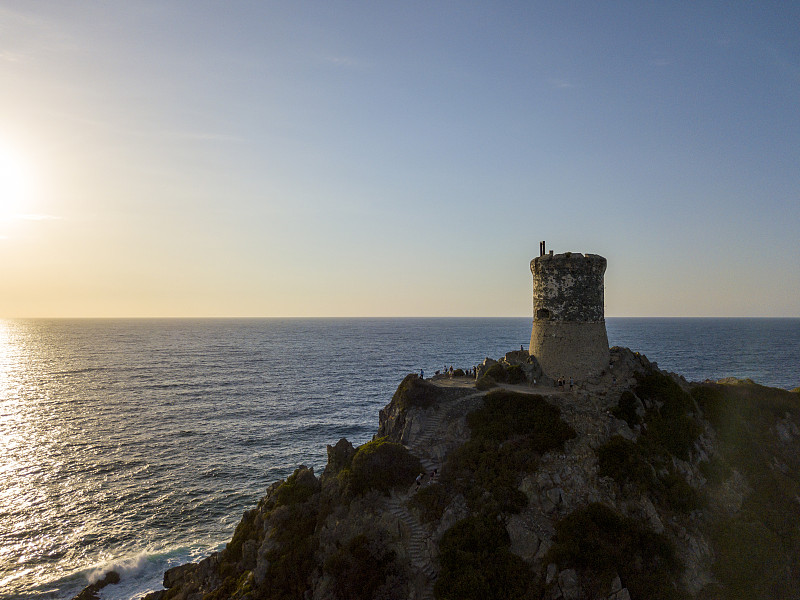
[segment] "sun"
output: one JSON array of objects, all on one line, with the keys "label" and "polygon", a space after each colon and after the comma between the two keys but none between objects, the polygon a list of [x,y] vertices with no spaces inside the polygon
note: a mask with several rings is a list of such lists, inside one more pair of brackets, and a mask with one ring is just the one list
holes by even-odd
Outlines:
[{"label": "sun", "polygon": [[24,161],[9,149],[0,143],[0,220],[11,220],[24,211],[26,200],[29,194],[29,184],[30,180]]}]

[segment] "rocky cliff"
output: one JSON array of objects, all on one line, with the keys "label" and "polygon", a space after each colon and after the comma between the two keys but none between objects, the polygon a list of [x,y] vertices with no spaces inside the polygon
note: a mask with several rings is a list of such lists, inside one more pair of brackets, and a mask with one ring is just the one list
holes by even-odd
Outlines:
[{"label": "rocky cliff", "polygon": [[164,574],[165,590],[148,595],[146,600],[189,599],[415,599],[514,598],[549,599],[797,598],[800,581],[800,406],[798,394],[741,381],[690,384],[627,349],[614,348],[607,372],[570,390],[528,382],[511,359],[485,369],[479,387],[466,377],[428,381],[409,374],[380,415],[380,428],[374,440],[355,449],[346,439],[328,447],[328,463],[321,477],[301,465],[288,479],[273,484],[257,507],[245,513],[228,547],[198,563],[181,566]]}]

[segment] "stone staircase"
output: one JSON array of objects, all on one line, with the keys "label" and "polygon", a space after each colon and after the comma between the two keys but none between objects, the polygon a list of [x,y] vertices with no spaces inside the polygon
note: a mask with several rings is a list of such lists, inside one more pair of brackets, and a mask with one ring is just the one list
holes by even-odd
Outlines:
[{"label": "stone staircase", "polygon": [[390,513],[403,523],[409,534],[408,550],[411,563],[418,572],[424,575],[427,580],[424,593],[419,598],[433,600],[433,584],[438,574],[427,550],[425,541],[426,533],[420,524],[409,512],[405,504],[406,496],[392,496],[387,501],[387,507]]},{"label": "stone staircase", "polygon": [[[438,575],[436,567],[431,560],[430,554],[426,548],[426,532],[422,526],[407,508],[407,502],[413,495],[416,490],[416,484],[413,484],[405,494],[393,494],[386,501],[386,509],[401,522],[409,533],[408,552],[410,560],[414,568],[423,578],[424,586],[417,600],[434,600],[433,585]],[[425,473],[423,485],[429,483],[430,474],[435,470],[440,471],[443,457],[430,455],[430,448],[441,433],[443,423],[454,414],[459,412],[463,407],[462,403],[484,394],[478,393],[461,398],[458,405],[436,411],[426,420],[423,431],[414,439],[412,444],[406,447],[410,453],[418,458]]]}]

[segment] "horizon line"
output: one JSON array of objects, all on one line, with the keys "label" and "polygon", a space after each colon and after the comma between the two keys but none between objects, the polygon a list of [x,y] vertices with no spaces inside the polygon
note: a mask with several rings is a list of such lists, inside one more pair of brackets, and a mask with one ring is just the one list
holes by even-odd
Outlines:
[{"label": "horizon line", "polygon": [[[0,321],[11,320],[227,320],[255,320],[320,319],[472,319],[533,319],[532,315],[488,316],[442,315],[409,315],[403,316],[389,315],[369,316],[347,315],[280,315],[276,316],[220,315],[185,315],[181,316],[171,315],[109,315],[104,316],[18,316],[0,317]],[[774,315],[767,316],[763,315],[609,315],[604,319],[800,319],[800,316]]]}]

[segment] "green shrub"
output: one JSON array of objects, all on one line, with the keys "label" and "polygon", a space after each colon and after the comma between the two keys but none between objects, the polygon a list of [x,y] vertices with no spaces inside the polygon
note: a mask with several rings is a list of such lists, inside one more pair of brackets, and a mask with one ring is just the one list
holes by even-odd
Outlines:
[{"label": "green shrub", "polygon": [[446,508],[450,501],[450,496],[445,485],[433,484],[422,487],[411,499],[410,505],[418,510],[420,514],[420,518],[423,523],[435,522],[441,518]]},{"label": "green shrub", "polygon": [[305,590],[309,589],[309,582],[311,575],[317,567],[314,555],[318,545],[318,539],[313,535],[317,525],[318,509],[318,495],[305,502],[288,505],[275,510],[273,514],[273,527],[269,533],[275,544],[266,554],[268,562],[267,574],[259,595],[262,599],[277,600],[287,598],[302,598]]},{"label": "green shrub", "polygon": [[375,540],[371,540],[365,535],[361,534],[352,538],[341,548],[327,558],[324,565],[324,570],[332,576],[334,581],[333,587],[338,597],[350,600],[371,600],[375,598],[380,588],[386,584],[387,578],[395,570],[395,553],[385,548]]},{"label": "green shrub", "polygon": [[698,468],[703,475],[711,484],[719,484],[728,479],[732,473],[731,467],[723,460],[719,456],[714,456],[708,461],[703,461],[698,464]]},{"label": "green shrub", "polygon": [[650,447],[650,451],[654,453],[662,451],[686,461],[690,460],[691,450],[697,437],[702,433],[702,426],[693,418],[686,415],[676,415],[672,417],[666,417],[654,412],[646,417],[647,428],[641,437],[641,443]]},{"label": "green shrub", "polygon": [[319,488],[318,482],[311,472],[305,469],[297,469],[278,488],[274,494],[276,506],[286,505],[304,502],[310,498]]},{"label": "green shrub", "polygon": [[471,439],[451,454],[443,472],[443,482],[464,494],[470,507],[485,512],[498,512],[517,513],[529,503],[524,493],[518,490],[519,470],[532,470],[536,463],[534,457],[524,466],[512,448],[500,448],[497,443],[480,439]]},{"label": "green shrub", "polygon": [[483,376],[475,382],[475,386],[478,390],[482,391],[486,391],[495,387],[498,385],[496,381],[490,377]]},{"label": "green shrub", "polygon": [[392,402],[397,402],[402,410],[412,407],[428,408],[436,402],[440,395],[439,388],[415,374],[409,374],[402,381],[395,392],[392,398]]},{"label": "green shrub", "polygon": [[507,379],[508,383],[513,384],[518,384],[527,382],[527,378],[525,373],[523,369],[520,365],[510,365],[507,370]]},{"label": "green shrub", "polygon": [[496,390],[486,395],[482,407],[468,414],[467,421],[473,437],[493,440],[500,442],[518,435],[528,436],[532,448],[541,453],[554,449],[563,448],[564,442],[576,436],[574,430],[561,419],[559,409],[545,401],[543,397],[504,390]]},{"label": "green shrub", "polygon": [[684,391],[672,378],[657,371],[653,371],[645,375],[637,375],[636,395],[640,398],[647,399],[661,404],[660,413],[665,418],[692,413],[694,409],[694,403],[690,394]]},{"label": "green shrub", "polygon": [[706,503],[705,498],[687,482],[684,477],[675,472],[671,472],[660,479],[661,495],[663,502],[673,510],[677,512],[688,513],[694,510],[702,508]]},{"label": "green shrub", "polygon": [[633,483],[643,490],[648,489],[655,481],[655,473],[647,459],[646,455],[639,445],[620,436],[616,435],[611,437],[608,441],[597,449],[598,461],[598,475],[603,476],[609,476],[620,483]]},{"label": "green shrub", "polygon": [[692,388],[691,393],[693,397],[702,411],[704,417],[716,428],[726,425],[726,400],[724,390],[722,386],[714,385],[699,385]]},{"label": "green shrub", "polygon": [[726,598],[762,598],[791,597],[784,588],[786,583],[782,566],[784,562],[784,551],[776,534],[757,521],[744,521],[740,519],[730,519],[715,526],[712,531],[712,539],[718,556],[712,567],[713,574],[726,586]]},{"label": "green shrub", "polygon": [[337,476],[349,493],[358,495],[370,490],[376,490],[386,494],[395,487],[411,485],[416,477],[422,470],[419,460],[408,452],[406,448],[396,442],[391,442],[386,438],[378,438],[359,447],[356,452],[349,467],[343,469]]},{"label": "green shrub", "polygon": [[540,455],[547,451],[563,447],[565,441],[575,436],[574,430],[561,419],[559,409],[548,403],[541,397],[504,390],[496,390],[486,395],[482,406],[466,416],[471,430],[471,439],[450,455],[442,478],[465,496],[470,506],[477,510],[501,512],[517,512],[527,504],[527,497],[517,488],[521,474],[535,470]]},{"label": "green shrub", "polygon": [[[800,516],[796,498],[800,496],[800,459],[784,445],[774,431],[776,420],[788,418],[797,424],[800,405],[797,394],[740,380],[724,384],[699,384],[692,387],[692,396],[717,433],[716,455],[710,462],[699,466],[711,483],[720,483],[727,479],[734,468],[742,474],[751,488],[735,518],[713,523],[710,528],[712,545],[716,558],[712,571],[723,585],[722,597],[727,599],[740,598],[768,599],[794,597],[800,581],[796,558],[800,552],[800,529],[795,525]],[[775,468],[776,457],[780,462],[780,468]]]},{"label": "green shrub", "polygon": [[483,375],[483,377],[488,377],[499,383],[503,383],[507,382],[508,378],[508,374],[504,366],[500,363],[495,363],[488,368]]},{"label": "green shrub", "polygon": [[673,470],[670,463],[666,474],[661,477],[656,476],[656,469],[650,460],[656,461],[661,467],[660,456],[649,456],[643,446],[616,435],[597,449],[598,461],[598,475],[611,477],[621,484],[631,483],[637,486],[640,491],[652,494],[657,502],[666,507],[677,512],[688,513],[704,505],[704,501],[697,491],[689,485],[683,477]]},{"label": "green shrub", "polygon": [[621,577],[633,598],[646,598],[654,600],[670,600],[682,597],[671,582],[680,569],[674,550],[667,538],[644,528],[640,522],[623,516],[603,504],[594,503],[574,511],[556,524],[556,533],[553,544],[543,563],[555,562],[562,569],[572,567],[580,570],[586,574],[585,580],[598,582],[599,589],[593,591],[592,597],[608,589],[615,573]]},{"label": "green shrub", "polygon": [[640,443],[648,447],[648,452],[652,454],[663,452],[688,461],[694,442],[703,431],[694,414],[696,410],[695,403],[691,395],[683,390],[672,378],[656,371],[644,375],[638,375],[636,393],[638,397],[649,401],[652,406],[645,415],[646,429],[640,439]]},{"label": "green shrub", "polygon": [[456,368],[453,374],[454,377],[464,377],[465,375],[465,373],[463,369],[459,368],[457,370]]},{"label": "green shrub", "polygon": [[509,600],[533,597],[533,590],[536,582],[530,569],[522,559],[510,551],[510,541],[504,524],[496,518],[488,516],[471,516],[457,523],[443,534],[440,544],[440,560],[441,570],[435,585],[435,597],[440,600]]},{"label": "green shrub", "polygon": [[635,395],[627,389],[621,395],[617,405],[611,411],[614,416],[625,421],[632,428],[641,422],[641,419],[637,412],[637,408],[639,403]]}]

